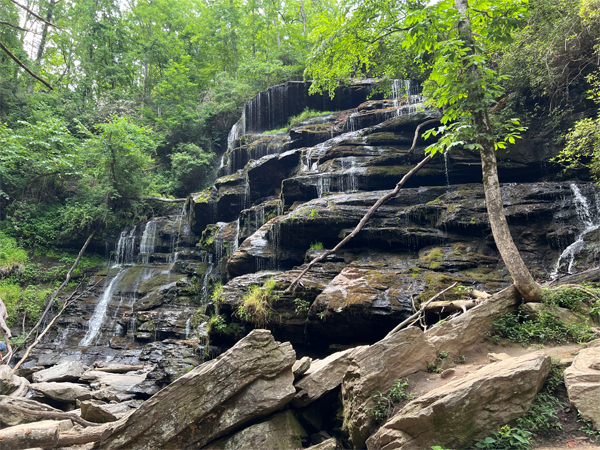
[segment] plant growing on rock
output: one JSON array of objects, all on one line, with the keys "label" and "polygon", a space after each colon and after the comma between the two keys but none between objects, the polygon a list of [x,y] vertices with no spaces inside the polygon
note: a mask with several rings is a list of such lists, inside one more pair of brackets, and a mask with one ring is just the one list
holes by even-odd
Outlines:
[{"label": "plant growing on rock", "polygon": [[270,305],[280,297],[274,290],[277,281],[271,278],[265,282],[263,286],[252,286],[249,291],[244,297],[243,304],[238,307],[235,314],[241,320],[253,323],[258,328],[264,328],[270,321],[274,312]]},{"label": "plant growing on rock", "polygon": [[324,248],[324,246],[322,242],[315,241],[317,242],[313,242],[310,246],[310,250],[320,250]]},{"label": "plant growing on rock", "polygon": [[309,311],[311,304],[309,301],[298,298],[297,297],[294,301],[295,307],[295,312],[297,315],[301,315],[307,313]]},{"label": "plant growing on rock", "polygon": [[410,400],[414,397],[407,390],[409,384],[407,379],[402,378],[395,380],[393,387],[386,393],[379,391],[372,397],[376,405],[368,409],[376,420],[379,422],[388,419],[393,414],[395,406],[402,400]]}]

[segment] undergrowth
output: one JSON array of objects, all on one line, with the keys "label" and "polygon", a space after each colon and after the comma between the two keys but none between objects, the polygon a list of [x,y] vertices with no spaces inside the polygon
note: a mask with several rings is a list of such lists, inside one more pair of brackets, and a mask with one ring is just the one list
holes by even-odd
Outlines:
[{"label": "undergrowth", "polygon": [[[520,311],[506,314],[492,324],[491,337],[498,341],[503,338],[526,345],[533,343],[543,344],[550,343],[563,343],[569,341],[583,343],[594,339],[598,336],[591,330],[588,323],[566,323],[555,316],[547,308],[534,315],[530,316]],[[543,302],[545,305],[566,308],[581,315],[589,315],[593,317],[600,314],[600,288],[583,285],[563,285],[555,288],[545,290]]]}]

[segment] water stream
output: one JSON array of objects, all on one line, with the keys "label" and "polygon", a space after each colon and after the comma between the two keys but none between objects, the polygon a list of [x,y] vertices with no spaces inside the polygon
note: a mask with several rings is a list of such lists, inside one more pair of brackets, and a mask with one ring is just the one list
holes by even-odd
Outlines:
[{"label": "water stream", "polygon": [[[587,247],[584,237],[589,233],[600,228],[600,218],[598,214],[594,215],[592,208],[587,198],[581,192],[579,188],[575,183],[571,183],[570,186],[574,196],[576,212],[579,219],[583,224],[585,228],[577,237],[575,241],[566,248],[559,257],[550,275],[552,279],[558,277],[562,262],[567,260],[567,273],[572,275],[574,266],[576,263],[575,257],[579,252]],[[600,211],[600,205],[595,197],[595,209]]]}]

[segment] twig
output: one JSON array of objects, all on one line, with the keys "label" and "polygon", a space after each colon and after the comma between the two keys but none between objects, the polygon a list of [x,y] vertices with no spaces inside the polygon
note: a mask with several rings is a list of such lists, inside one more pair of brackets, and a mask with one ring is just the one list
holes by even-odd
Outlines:
[{"label": "twig", "polygon": [[30,32],[30,30],[26,29],[11,23],[6,21],[0,21],[0,25],[7,25],[14,28],[19,30],[22,31]]},{"label": "twig", "polygon": [[455,281],[455,283],[438,293],[431,298],[424,304],[420,308],[417,312],[406,319],[391,330],[386,336],[386,338],[389,337],[413,321],[419,318],[422,313],[427,305],[434,300],[449,290],[455,287],[459,283]]},{"label": "twig", "polygon": [[[360,232],[379,207],[388,200],[396,196],[406,181],[417,172],[432,158],[428,155],[407,173],[402,178],[396,185],[394,189],[387,194],[379,198],[376,202],[363,217],[355,229],[332,249],[325,252],[312,260],[300,274],[298,277],[296,277],[284,292],[289,294],[301,279],[310,269],[314,265],[337,251]],[[415,148],[418,138],[420,129],[424,126],[430,123],[437,122],[439,119],[432,119],[422,123],[416,128],[412,146],[409,152]]]}]

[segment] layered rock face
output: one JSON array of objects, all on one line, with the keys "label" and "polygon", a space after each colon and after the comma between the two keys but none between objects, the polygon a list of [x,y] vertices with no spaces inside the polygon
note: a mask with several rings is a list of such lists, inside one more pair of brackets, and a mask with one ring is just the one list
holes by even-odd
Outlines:
[{"label": "layered rock face", "polygon": [[[250,102],[233,130],[214,186],[188,197],[184,209],[122,231],[106,269],[96,274],[81,301],[75,302],[60,319],[59,331],[41,343],[23,368],[34,382],[30,388],[40,396],[71,407],[79,401],[86,416],[118,419],[103,436],[101,448],[226,448],[325,446],[329,435],[322,430],[340,430],[349,445],[358,448],[409,448],[425,444],[438,407],[452,415],[466,412],[474,430],[445,445],[462,446],[497,423],[486,415],[487,428],[472,418],[478,414],[440,391],[394,416],[374,437],[375,421],[371,412],[374,394],[391,389],[398,378],[424,370],[443,351],[458,354],[474,346],[496,318],[518,306],[514,289],[504,289],[482,307],[424,332],[415,327],[385,337],[392,328],[412,314],[419,304],[456,282],[444,296],[447,301],[460,298],[468,287],[495,293],[511,283],[489,229],[478,154],[460,148],[438,156],[411,178],[397,196],[381,207],[367,225],[345,248],[315,265],[291,293],[285,291],[311,260],[349,234],[372,205],[422,158],[427,143],[418,138],[416,148],[411,149],[417,125],[439,116],[419,103],[418,93],[408,82],[396,98],[368,98],[369,83],[341,89],[335,102],[306,95],[308,83],[290,83],[261,93]],[[555,150],[534,134],[498,157],[505,212],[518,248],[537,280],[598,264],[600,215],[598,188],[590,183],[557,181],[546,162]],[[504,364],[482,379],[472,377],[450,390],[486,399],[493,383],[512,384],[508,371],[515,370],[528,380],[515,397],[508,390],[496,410],[534,396],[547,373],[547,360],[541,357]],[[127,418],[96,401],[126,401],[154,396]],[[133,370],[124,378],[85,366],[103,363],[145,366],[140,374]],[[308,107],[325,113],[273,133],[263,132],[286,125],[289,118]],[[27,382],[6,374],[4,395],[28,390]],[[85,382],[67,399],[59,388],[75,379]],[[498,424],[511,420],[527,408],[515,407],[499,416]],[[312,355],[294,368],[295,354],[290,344],[301,353]],[[583,384],[594,368],[582,367]],[[67,360],[65,367],[41,370]],[[432,323],[448,315],[434,313]]]}]

